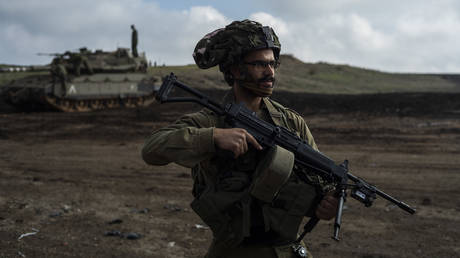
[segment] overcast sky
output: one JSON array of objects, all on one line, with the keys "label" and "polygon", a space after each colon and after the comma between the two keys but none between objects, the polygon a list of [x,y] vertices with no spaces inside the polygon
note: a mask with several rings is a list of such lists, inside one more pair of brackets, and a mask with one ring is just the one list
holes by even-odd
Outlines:
[{"label": "overcast sky", "polygon": [[159,64],[180,65],[193,63],[192,52],[197,41],[208,32],[226,25],[235,20],[252,19],[273,27],[280,38],[283,53],[293,55],[305,62],[317,62],[321,61],[338,64],[344,64],[390,72],[447,73],[460,73],[460,1],[452,0],[315,0],[285,0],[281,1],[243,0],[222,1],[214,0],[60,0],[0,0],[0,63],[17,64],[42,64],[50,62],[50,58],[35,55],[40,52],[63,52],[67,50],[75,50],[83,46],[93,49],[113,50],[119,47],[130,47],[130,25],[135,24],[139,32],[139,50],[146,52],[148,59]]}]

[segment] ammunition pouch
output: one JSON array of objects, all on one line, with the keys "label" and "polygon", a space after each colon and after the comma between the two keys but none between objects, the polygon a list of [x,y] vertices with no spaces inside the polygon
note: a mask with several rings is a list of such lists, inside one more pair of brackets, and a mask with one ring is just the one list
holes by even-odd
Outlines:
[{"label": "ammunition pouch", "polygon": [[247,190],[250,183],[250,180],[247,174],[242,172],[230,172],[228,176],[220,179],[218,183],[213,187],[209,187],[200,194],[198,198],[195,198],[191,204],[191,207],[203,221],[209,226],[213,233],[214,239],[222,245],[226,247],[234,247],[241,243],[245,237],[249,236],[250,231],[250,205],[251,199]]},{"label": "ammunition pouch", "polygon": [[281,239],[285,240],[295,240],[297,235],[298,229],[304,217],[316,204],[317,188],[300,180],[297,175],[293,173],[294,161],[295,158],[293,153],[279,146],[275,146],[269,150],[264,158],[259,164],[256,170],[256,175],[251,190],[251,195],[261,201],[262,211],[264,218],[265,232],[271,230],[278,233]]},{"label": "ammunition pouch", "polygon": [[293,172],[294,160],[294,154],[280,147],[274,147],[269,149],[255,170],[254,174],[232,170],[222,171],[215,183],[205,184],[197,171],[193,171],[192,175],[195,181],[194,190],[195,200],[191,203],[191,207],[197,214],[212,230],[215,242],[224,249],[238,246],[245,238],[250,237],[251,226],[251,206],[257,205],[262,211],[264,232],[274,231],[278,237],[275,242],[286,243],[296,240],[298,230],[303,218],[316,203],[317,190],[315,186],[305,183]]},{"label": "ammunition pouch", "polygon": [[265,229],[266,231],[271,230],[278,233],[281,239],[292,241],[296,240],[298,229],[303,219],[308,213],[308,212],[314,208],[317,202],[317,189],[313,186],[305,183],[297,179],[295,175],[289,178],[287,183],[283,185],[275,199],[270,203],[263,204],[262,207],[264,217]]}]

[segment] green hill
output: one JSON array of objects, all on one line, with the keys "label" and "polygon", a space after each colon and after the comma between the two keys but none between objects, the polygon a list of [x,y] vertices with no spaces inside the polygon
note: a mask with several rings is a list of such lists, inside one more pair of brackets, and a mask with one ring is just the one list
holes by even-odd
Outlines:
[{"label": "green hill", "polygon": [[[276,85],[277,89],[295,92],[324,93],[327,94],[353,94],[376,93],[409,92],[460,92],[460,75],[428,74],[414,74],[388,73],[354,67],[347,65],[337,65],[325,63],[305,63],[289,55],[281,55],[281,65],[277,72],[277,80]],[[217,67],[205,70],[200,69],[193,65],[181,66],[152,67],[149,72],[156,75],[164,76],[172,72],[176,74],[179,80],[194,87],[203,88],[225,88],[227,87],[222,75],[219,71]]]},{"label": "green hill", "polygon": [[[277,90],[281,90],[293,92],[301,92],[331,94],[356,94],[379,93],[416,92],[460,92],[460,74],[413,74],[389,73],[354,67],[347,65],[339,65],[324,63],[305,63],[290,55],[281,55],[281,65],[277,72],[277,80],[276,84]],[[227,87],[222,75],[217,67],[204,70],[200,69],[195,65],[187,65],[185,66],[162,66],[149,68],[149,73],[160,76],[164,76],[173,72],[177,75],[179,80],[191,86],[198,88],[213,88],[226,89]],[[35,72],[17,72],[15,73],[0,73],[0,84],[4,84],[10,80],[23,77],[27,75],[35,74]]]}]

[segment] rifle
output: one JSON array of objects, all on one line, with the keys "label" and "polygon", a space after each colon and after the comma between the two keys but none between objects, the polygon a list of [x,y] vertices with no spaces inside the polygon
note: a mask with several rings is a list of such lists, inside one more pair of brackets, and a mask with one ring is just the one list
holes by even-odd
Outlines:
[{"label": "rifle", "polygon": [[[351,188],[351,197],[362,203],[367,207],[371,206],[377,195],[389,201],[408,213],[415,214],[415,209],[380,190],[363,179],[353,175],[348,170],[348,162],[346,159],[342,164],[337,165],[328,157],[313,148],[295,134],[283,127],[273,125],[260,119],[251,111],[241,103],[230,103],[223,107],[200,92],[178,81],[175,75],[172,73],[165,78],[156,96],[156,100],[161,103],[172,102],[195,102],[207,108],[221,116],[225,116],[227,122],[236,128],[243,128],[248,132],[265,148],[277,145],[293,153],[295,157],[295,166],[301,170],[308,169],[330,183],[336,184],[336,192],[338,193],[339,203],[334,225],[334,232],[332,238],[338,241],[344,203],[346,198],[346,189]],[[319,220],[315,215],[305,224],[303,232],[296,241],[299,243],[306,233],[310,232]],[[179,88],[197,97],[168,97],[174,86]],[[349,184],[350,180],[354,184]]]}]

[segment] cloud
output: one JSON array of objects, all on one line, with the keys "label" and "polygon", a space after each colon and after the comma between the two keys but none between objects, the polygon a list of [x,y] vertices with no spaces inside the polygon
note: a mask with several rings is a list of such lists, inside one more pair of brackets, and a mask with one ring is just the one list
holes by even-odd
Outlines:
[{"label": "cloud", "polygon": [[346,1],[338,0],[314,1],[287,0],[282,2],[272,3],[271,7],[265,7],[266,14],[256,13],[251,16],[273,26],[276,30],[277,24],[282,24],[280,40],[282,44],[282,52],[292,54],[304,61],[309,62],[325,61],[335,63],[342,63],[379,70],[398,72],[459,72],[454,68],[460,65],[460,34],[455,32],[460,26],[460,3],[450,0],[441,0],[436,2],[422,1],[403,1],[390,0],[383,2],[378,2],[378,9],[375,1]]},{"label": "cloud", "polygon": [[391,41],[390,37],[374,29],[369,22],[369,21],[358,15],[352,14],[349,18],[349,22],[352,39],[355,44],[359,46],[365,50],[382,50],[387,47],[391,46]]},{"label": "cloud", "polygon": [[231,5],[223,1],[203,1],[213,6],[193,6],[193,2],[183,0],[172,3],[159,0],[97,0],[68,1],[64,0],[20,0],[14,1],[0,0],[0,63],[10,63],[25,64],[50,62],[49,58],[36,56],[36,52],[63,52],[85,46],[92,49],[113,50],[117,47],[130,47],[130,24],[135,24],[139,32],[139,51],[145,51],[150,60],[169,65],[193,64],[192,52],[197,41],[207,33],[230,23],[233,19],[228,13],[244,13],[250,18],[273,27],[280,39],[283,53],[290,53],[306,62],[326,61],[388,71],[411,72],[457,72],[460,65],[460,34],[456,32],[460,26],[460,1],[450,0],[429,1],[425,0],[389,0],[385,1],[359,0],[334,0],[312,1],[297,0],[271,1],[254,0],[241,11],[238,7],[246,3],[242,0],[234,0]]},{"label": "cloud", "polygon": [[409,37],[414,37],[421,38],[436,35],[440,36],[447,35],[451,35],[453,30],[460,28],[460,19],[459,14],[454,12],[451,10],[445,10],[441,16],[432,17],[432,16],[417,12],[408,14],[401,17],[397,23],[397,28],[400,33],[405,34]]},{"label": "cloud", "polygon": [[190,11],[185,10],[183,13],[189,16],[189,18],[190,22],[194,25],[205,25],[214,23],[219,24],[225,24],[229,22],[229,20],[222,15],[219,11],[214,8],[210,6],[199,6],[195,7],[191,7]]},{"label": "cloud", "polygon": [[0,63],[36,64],[41,63],[48,63],[50,58],[35,55],[40,52],[63,52],[67,50],[75,50],[83,46],[93,49],[113,50],[117,47],[130,47],[130,25],[135,24],[139,32],[139,51],[145,51],[150,60],[168,64],[182,64],[193,63],[192,52],[197,41],[208,32],[225,25],[231,21],[213,7],[207,6],[192,7],[186,10],[163,10],[154,2],[146,2],[139,0],[126,1],[118,0],[105,0],[95,1],[91,0],[65,1],[52,0],[42,1],[23,0],[10,2],[0,1],[0,35],[4,35],[0,47]]},{"label": "cloud", "polygon": [[277,36],[282,37],[287,36],[285,37],[290,37],[290,32],[288,28],[288,26],[286,22],[280,18],[275,17],[270,14],[263,12],[256,12],[258,13],[251,14],[249,18],[250,19],[261,23],[261,24],[269,26],[273,28],[276,32]]},{"label": "cloud", "polygon": [[214,30],[224,26],[231,22],[231,21],[214,8],[210,6],[196,6],[198,7],[193,7],[189,10],[183,11],[182,21],[178,21],[175,26],[181,27],[174,29],[180,33],[173,35],[174,40],[181,46],[183,50],[188,51],[186,56],[190,58],[194,49],[196,43],[206,34]]},{"label": "cloud", "polygon": [[291,21],[287,21],[280,17],[275,17],[267,13],[258,12],[249,17],[266,25],[272,26],[280,38],[284,53],[290,53],[305,61],[315,62],[320,61],[330,61],[347,62],[346,58],[343,58],[343,51],[350,53],[378,51],[390,47],[392,43],[391,37],[373,28],[369,21],[362,17],[356,14],[345,15],[334,13],[307,20]]}]

